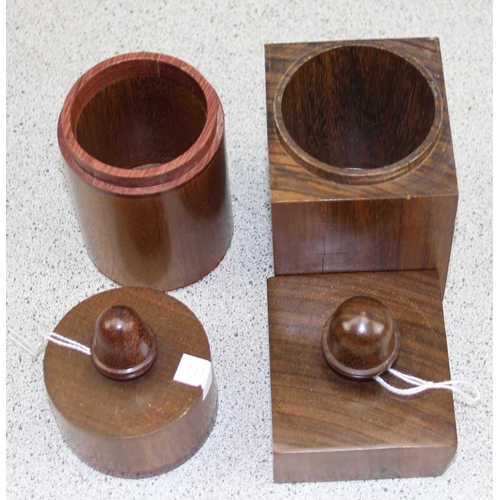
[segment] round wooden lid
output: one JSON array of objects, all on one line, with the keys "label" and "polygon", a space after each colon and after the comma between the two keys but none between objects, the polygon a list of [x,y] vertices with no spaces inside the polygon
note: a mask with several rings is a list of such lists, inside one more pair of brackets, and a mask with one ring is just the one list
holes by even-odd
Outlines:
[{"label": "round wooden lid", "polygon": [[104,375],[97,368],[90,356],[50,343],[47,347],[44,362],[45,383],[61,433],[69,446],[85,463],[102,472],[119,477],[147,477],[165,472],[178,466],[191,457],[202,445],[212,429],[217,409],[217,387],[213,377],[204,390],[173,380],[183,354],[211,361],[209,345],[204,329],[193,313],[179,301],[154,289],[123,287],[95,295],[75,306],[56,326],[55,332],[90,347],[94,337],[97,320],[103,311],[113,306],[123,306],[134,311],[156,336],[157,352],[154,362],[145,373],[131,380],[116,380]]}]

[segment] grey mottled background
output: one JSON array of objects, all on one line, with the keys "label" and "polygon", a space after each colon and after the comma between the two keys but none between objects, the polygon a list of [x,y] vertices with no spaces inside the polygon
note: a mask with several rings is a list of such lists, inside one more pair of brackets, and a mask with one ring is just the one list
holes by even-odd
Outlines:
[{"label": "grey mottled background", "polygon": [[[40,321],[53,327],[69,309],[88,296],[116,286],[95,269],[83,246],[57,144],[56,124],[65,96],[78,77],[93,65],[118,53],[145,50],[171,54],[195,66],[215,88],[221,98],[226,115],[227,145],[235,230],[232,244],[223,262],[212,274],[194,285],[172,294],[191,308],[204,325],[210,341],[219,387],[219,411],[214,431],[200,452],[183,466],[167,474],[147,480],[125,480],[104,476],[79,461],[63,442],[51,412],[44,387],[41,359],[34,361],[7,339],[7,497],[12,499],[169,498],[311,498],[408,499],[413,498],[466,499],[491,497],[492,479],[492,3],[488,1],[316,1],[258,0],[243,2],[57,0],[38,2],[7,0],[7,332],[16,332],[34,341]],[[455,237],[444,304],[452,377],[478,382],[484,398],[476,408],[456,403],[459,448],[455,459],[442,477],[432,478],[283,485],[273,484],[266,289],[266,279],[273,274],[266,141],[264,43],[410,37],[435,36],[440,38],[460,192]]]}]

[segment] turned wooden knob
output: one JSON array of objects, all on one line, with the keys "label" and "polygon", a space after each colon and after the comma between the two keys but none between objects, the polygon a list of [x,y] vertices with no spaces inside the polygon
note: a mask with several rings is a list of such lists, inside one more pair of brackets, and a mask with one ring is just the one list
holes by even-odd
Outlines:
[{"label": "turned wooden knob", "polygon": [[399,353],[400,345],[400,333],[387,308],[379,300],[366,296],[355,296],[341,303],[324,326],[322,337],[322,344],[324,356],[331,367],[343,376],[356,379],[368,379],[381,374],[388,370],[395,361]]},{"label": "turned wooden knob", "polygon": [[155,334],[132,308],[125,306],[111,306],[101,312],[96,321],[95,332],[91,345],[91,356],[95,366],[100,372],[108,377],[118,380],[128,380],[136,378],[145,373],[152,365],[155,360],[157,351],[157,343]]}]

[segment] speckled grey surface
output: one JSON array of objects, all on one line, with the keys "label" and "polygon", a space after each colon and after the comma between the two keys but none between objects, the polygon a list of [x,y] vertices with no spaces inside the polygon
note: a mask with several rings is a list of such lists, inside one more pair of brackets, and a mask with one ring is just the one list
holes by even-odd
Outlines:
[{"label": "speckled grey surface", "polygon": [[[219,410],[215,427],[203,448],[188,462],[168,474],[146,480],[122,480],[99,474],[78,460],[62,440],[46,397],[41,359],[35,361],[7,340],[7,498],[112,498],[399,498],[490,498],[492,481],[492,10],[491,1],[323,1],[167,2],[86,0],[38,2],[8,0],[7,11],[7,330],[34,340],[40,321],[53,327],[68,310],[88,296],[116,286],[97,271],[86,254],[74,211],[56,138],[56,122],[66,94],[79,76],[95,64],[118,53],[146,50],[174,55],[197,67],[219,93],[226,115],[227,145],[235,230],[231,247],[219,267],[203,280],[172,295],[184,302],[202,321],[209,337],[219,388]],[[459,447],[455,458],[442,477],[332,483],[274,484],[272,477],[272,448],[266,290],[266,279],[273,274],[266,141],[264,43],[434,36],[440,38],[460,192],[456,229],[444,306],[452,377],[477,382],[484,397],[476,408],[455,402]]]}]

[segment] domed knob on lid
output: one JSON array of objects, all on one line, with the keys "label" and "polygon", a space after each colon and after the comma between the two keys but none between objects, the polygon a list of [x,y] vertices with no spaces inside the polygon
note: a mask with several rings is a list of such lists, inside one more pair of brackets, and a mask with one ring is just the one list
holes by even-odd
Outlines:
[{"label": "domed knob on lid", "polygon": [[325,325],[322,335],[322,345],[325,359],[334,370],[347,377],[357,379],[369,379],[381,374],[388,370],[395,361],[399,353],[400,345],[400,333],[387,308],[379,301],[369,296],[356,296],[350,298],[339,305]]},{"label": "domed knob on lid", "polygon": [[91,356],[95,366],[102,374],[117,380],[127,380],[136,378],[145,373],[152,365],[156,357],[157,343],[155,334],[133,309],[126,306],[111,306],[101,312],[96,321],[95,332],[91,345]]}]

